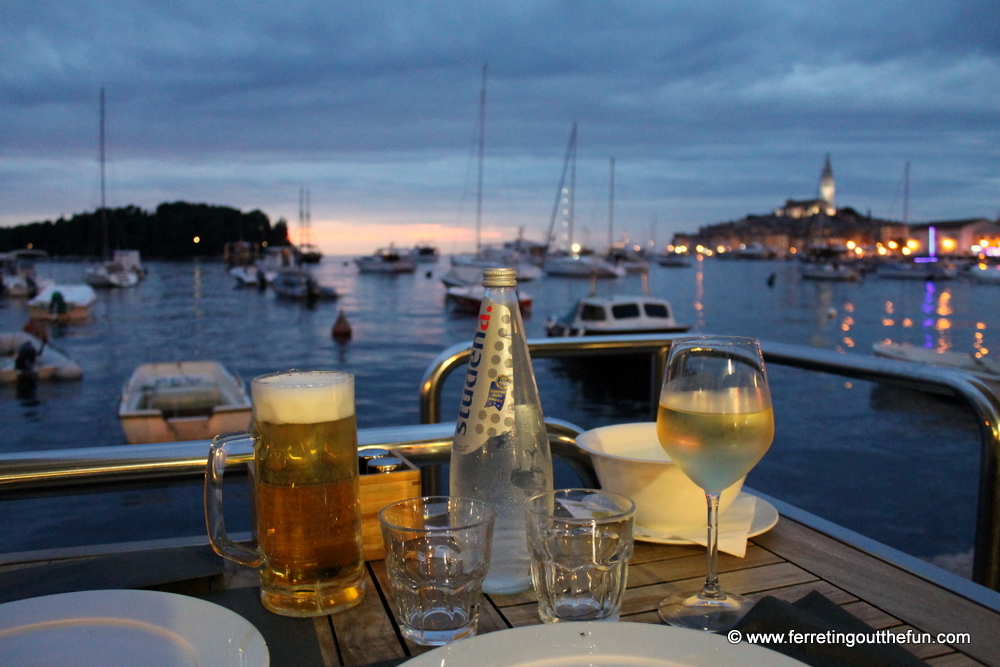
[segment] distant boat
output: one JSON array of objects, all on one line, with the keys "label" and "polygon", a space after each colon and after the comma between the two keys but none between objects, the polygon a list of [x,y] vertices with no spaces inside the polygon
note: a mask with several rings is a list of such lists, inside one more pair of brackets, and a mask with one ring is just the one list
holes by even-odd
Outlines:
[{"label": "distant boat", "polygon": [[318,247],[312,243],[311,224],[311,212],[310,191],[304,187],[300,189],[299,214],[299,235],[301,242],[297,247],[301,263],[316,264],[320,262],[322,258],[322,254]]},{"label": "distant boat", "polygon": [[918,257],[911,260],[905,260],[897,262],[886,262],[878,267],[876,274],[879,278],[896,279],[904,279],[930,281],[952,279],[957,276],[957,269],[949,262],[943,261],[936,257]]},{"label": "distant boat", "polygon": [[300,300],[335,299],[339,296],[333,287],[319,285],[313,276],[303,267],[281,269],[275,277],[271,285],[277,296],[288,299]]},{"label": "distant boat", "polygon": [[0,253],[0,295],[5,295],[15,298],[31,298],[37,295],[39,291],[52,284],[53,281],[39,278],[36,274],[32,258],[26,257],[17,251],[9,253]]},{"label": "distant boat", "polygon": [[684,255],[676,252],[667,252],[657,256],[657,262],[661,267],[682,268],[690,267],[692,264],[691,260]]},{"label": "distant boat", "polygon": [[30,316],[35,319],[62,322],[79,322],[87,320],[90,315],[90,308],[96,301],[96,295],[93,289],[89,285],[79,284],[62,285],[56,284],[47,287],[27,303]]},{"label": "distant boat", "polygon": [[251,403],[242,380],[219,363],[212,361],[180,361],[182,362],[151,363],[138,366],[124,385],[118,411],[118,416],[128,444],[133,444],[210,439],[222,433],[246,430],[250,423]]},{"label": "distant boat", "polygon": [[482,270],[486,268],[513,268],[517,271],[516,278],[519,283],[528,282],[539,278],[544,275],[542,269],[529,262],[523,261],[520,252],[512,248],[500,248],[483,246],[478,253],[471,255],[459,255],[451,258],[452,268],[449,274],[441,279],[447,283],[462,284],[462,280],[468,280],[463,284],[480,284],[482,280]]},{"label": "distant boat", "polygon": [[[454,312],[475,315],[479,314],[482,301],[485,294],[485,289],[482,284],[476,285],[453,286],[446,289],[446,301]],[[524,292],[518,291],[517,295],[519,308],[523,317],[530,317],[533,301],[532,296]]]},{"label": "distant boat", "polygon": [[666,333],[677,333],[689,331],[690,326],[677,323],[674,318],[671,306],[666,300],[648,295],[625,295],[597,296],[593,295],[579,300],[568,314],[558,318],[552,318],[545,324],[546,336],[554,337],[625,334]]},{"label": "distant boat", "polygon": [[415,260],[419,263],[424,263],[428,264],[437,263],[440,257],[440,253],[438,248],[428,243],[422,243],[415,246],[411,252]]},{"label": "distant boat", "polygon": [[18,366],[18,357],[23,354],[25,345],[30,347],[27,356],[31,357],[30,370],[38,381],[47,381],[80,380],[83,374],[81,366],[64,352],[48,343],[44,343],[33,335],[23,332],[0,333],[0,384],[14,384],[22,371]]},{"label": "distant boat", "polygon": [[416,269],[416,261],[410,252],[392,247],[381,248],[371,255],[356,258],[355,261],[361,273],[380,273],[387,274],[414,273]]},{"label": "distant boat", "polygon": [[597,256],[591,255],[570,254],[547,259],[544,268],[546,274],[550,276],[582,278],[620,278],[626,274],[625,268],[612,264]]},{"label": "distant boat", "polygon": [[139,258],[139,250],[127,250],[125,251],[116,251],[111,261],[87,268],[83,273],[83,279],[90,286],[96,288],[124,288],[136,286],[145,274]]},{"label": "distant boat", "polygon": [[927,364],[933,366],[965,371],[991,383],[1000,383],[1000,361],[986,357],[977,357],[971,354],[948,350],[944,351],[904,344],[888,342],[873,343],[873,351],[875,356],[903,361]]},{"label": "distant boat", "polygon": [[1000,284],[1000,264],[989,265],[984,263],[980,263],[969,268],[967,274],[971,278],[977,282],[989,284]]},{"label": "distant boat", "polygon": [[238,287],[251,287],[261,289],[265,288],[268,282],[265,272],[253,264],[245,265],[234,266],[229,269],[229,273],[236,281]]},{"label": "distant boat", "polygon": [[843,281],[857,281],[861,279],[861,271],[857,268],[846,264],[833,262],[807,262],[800,264],[800,274],[803,279],[814,280]]}]

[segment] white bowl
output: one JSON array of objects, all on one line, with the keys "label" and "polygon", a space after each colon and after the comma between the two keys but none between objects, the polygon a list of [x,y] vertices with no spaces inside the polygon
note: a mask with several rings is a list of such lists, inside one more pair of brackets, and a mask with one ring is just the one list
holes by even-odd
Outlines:
[{"label": "white bowl", "polygon": [[[628,496],[636,503],[635,524],[651,533],[669,535],[677,531],[692,529],[707,525],[707,510],[705,492],[691,481],[670,459],[659,443],[654,422],[624,424],[597,428],[580,434],[575,441],[577,445],[589,453],[602,488]],[[745,477],[723,492],[720,499],[720,512],[725,510],[736,498],[744,482]]]}]

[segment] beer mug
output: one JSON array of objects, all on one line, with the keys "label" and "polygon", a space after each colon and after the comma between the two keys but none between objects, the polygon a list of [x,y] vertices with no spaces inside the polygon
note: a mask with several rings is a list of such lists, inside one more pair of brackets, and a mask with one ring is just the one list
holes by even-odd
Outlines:
[{"label": "beer mug", "polygon": [[[260,571],[262,605],[271,611],[285,616],[312,616],[340,611],[355,606],[364,595],[362,541],[353,374],[335,371],[292,371],[259,376],[251,381],[252,432],[217,436],[210,447],[205,485],[205,511],[210,543],[217,554]],[[253,456],[251,475],[257,544],[255,548],[231,541],[226,532],[223,518],[222,485],[227,453],[247,452],[252,446]]]}]

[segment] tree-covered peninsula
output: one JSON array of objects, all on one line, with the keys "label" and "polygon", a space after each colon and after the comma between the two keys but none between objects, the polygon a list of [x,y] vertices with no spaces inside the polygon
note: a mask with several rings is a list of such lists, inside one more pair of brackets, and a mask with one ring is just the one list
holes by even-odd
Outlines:
[{"label": "tree-covered peninsula", "polygon": [[[267,215],[258,210],[245,213],[230,207],[182,202],[160,204],[153,212],[133,206],[82,213],[52,221],[36,222],[0,229],[0,252],[28,249],[40,250],[59,257],[99,257],[107,250],[138,249],[144,258],[180,259],[189,257],[222,255],[225,243],[233,241],[289,245],[287,223],[281,218],[272,226]],[[105,217],[107,229],[107,247],[104,241]]]}]

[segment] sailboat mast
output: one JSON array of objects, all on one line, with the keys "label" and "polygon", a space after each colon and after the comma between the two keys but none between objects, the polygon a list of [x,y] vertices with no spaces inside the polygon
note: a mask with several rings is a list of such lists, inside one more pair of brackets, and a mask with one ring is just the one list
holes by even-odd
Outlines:
[{"label": "sailboat mast", "polygon": [[108,234],[109,234],[106,205],[105,166],[106,159],[105,152],[105,89],[102,87],[100,91],[99,136],[100,176],[101,204],[102,240],[102,257],[105,262],[109,260],[109,243]]},{"label": "sailboat mast", "polygon": [[479,120],[478,151],[477,205],[476,214],[476,253],[480,253],[481,247],[482,205],[483,175],[485,132],[486,88],[488,67],[485,64],[482,69],[482,82],[480,99]]},{"label": "sailboat mast", "polygon": [[568,214],[569,249],[572,251],[573,247],[575,212],[575,191],[576,169],[577,140],[576,125],[574,122],[572,141],[571,166]]},{"label": "sailboat mast", "polygon": [[551,246],[555,236],[555,224],[562,202],[564,185],[571,158],[575,156],[575,150],[577,129],[577,125],[574,121],[572,128],[561,173],[546,239],[546,254],[551,250]]},{"label": "sailboat mast", "polygon": [[904,169],[904,191],[903,214],[903,223],[908,224],[909,187],[910,171],[910,162],[906,161]]},{"label": "sailboat mast", "polygon": [[614,243],[613,238],[614,216],[614,203],[615,181],[615,158],[611,156],[610,161],[609,192],[609,217],[608,240],[608,244],[609,252],[613,247]]}]

